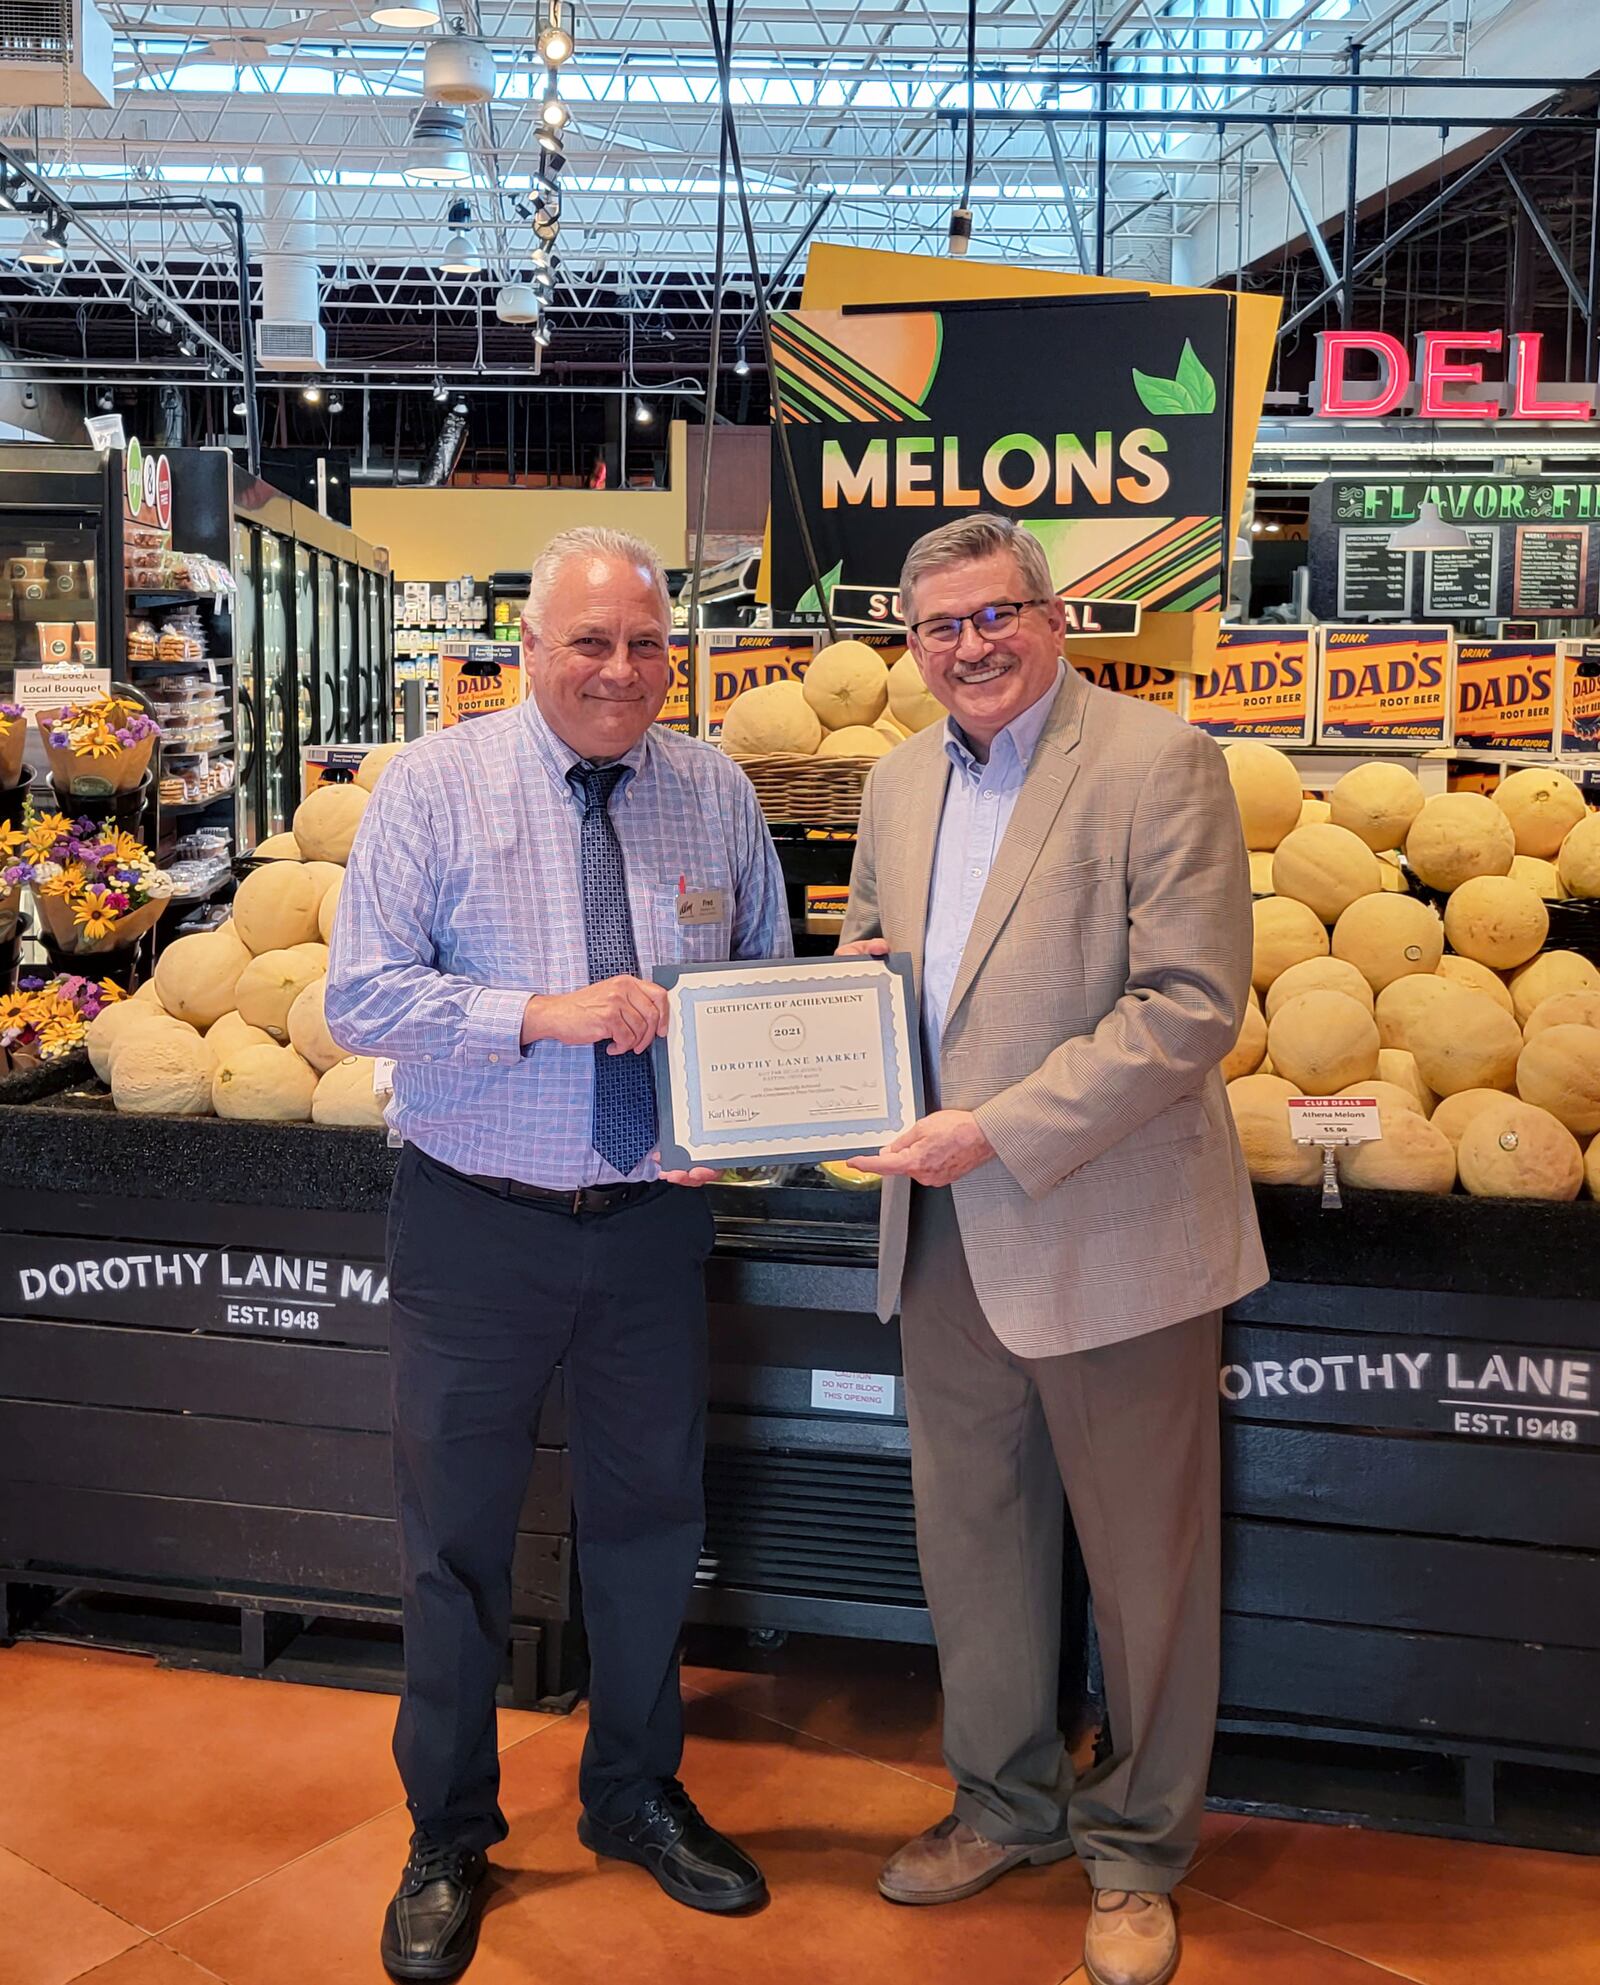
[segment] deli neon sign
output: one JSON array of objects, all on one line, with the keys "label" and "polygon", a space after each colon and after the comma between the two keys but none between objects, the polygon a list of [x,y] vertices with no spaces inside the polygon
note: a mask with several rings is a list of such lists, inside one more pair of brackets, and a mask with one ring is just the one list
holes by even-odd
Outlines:
[{"label": "deli neon sign", "polygon": [[[1417,336],[1412,357],[1398,339],[1387,333],[1332,331],[1318,335],[1318,362],[1311,395],[1313,413],[1320,418],[1379,418],[1406,407],[1425,419],[1489,421],[1504,418],[1550,422],[1592,421],[1595,417],[1595,389],[1585,389],[1580,397],[1559,397],[1545,390],[1542,378],[1542,333],[1495,331],[1427,331]],[[1353,353],[1376,361],[1379,379],[1350,382],[1346,374]],[[1504,355],[1505,383],[1484,380],[1484,359]]]}]

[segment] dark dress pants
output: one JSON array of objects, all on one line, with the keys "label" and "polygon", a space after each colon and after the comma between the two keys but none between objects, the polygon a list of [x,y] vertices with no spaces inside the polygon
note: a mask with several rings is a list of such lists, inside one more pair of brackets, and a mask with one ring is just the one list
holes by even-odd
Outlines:
[{"label": "dark dress pants", "polygon": [[578,1779],[583,1806],[604,1820],[622,1819],[679,1766],[683,1732],[675,1651],[702,1544],[706,1331],[703,1267],[714,1233],[703,1194],[669,1186],[613,1213],[575,1215],[478,1187],[408,1145],[399,1166],[389,1216],[392,1407],[404,1598],[405,1686],[393,1744],[415,1826],[426,1839],[484,1848],[503,1838],[494,1699],[510,1631],[513,1548],[543,1401],[556,1365],[564,1367],[578,1556],[591,1661],[589,1728]]}]

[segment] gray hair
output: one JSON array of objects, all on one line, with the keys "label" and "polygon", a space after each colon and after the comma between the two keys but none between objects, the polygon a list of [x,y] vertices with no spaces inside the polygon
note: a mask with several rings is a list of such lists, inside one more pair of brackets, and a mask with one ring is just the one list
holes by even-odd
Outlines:
[{"label": "gray hair", "polygon": [[643,539],[618,529],[594,526],[581,526],[562,531],[550,539],[533,562],[529,590],[522,617],[529,629],[538,631],[551,590],[562,567],[572,558],[602,556],[620,559],[646,572],[659,592],[669,624],[671,616],[670,598],[663,565],[655,549]]},{"label": "gray hair", "polygon": [[1008,553],[1016,560],[1031,598],[1052,599],[1056,590],[1044,548],[1032,533],[1007,516],[980,513],[944,524],[917,539],[906,555],[899,581],[902,620],[909,624],[913,617],[911,601],[915,585],[928,574],[999,553]]}]

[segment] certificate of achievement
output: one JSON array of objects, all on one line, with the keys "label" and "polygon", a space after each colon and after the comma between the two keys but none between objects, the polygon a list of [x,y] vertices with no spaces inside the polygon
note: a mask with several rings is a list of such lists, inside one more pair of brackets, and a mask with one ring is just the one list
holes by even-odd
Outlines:
[{"label": "certificate of achievement", "polygon": [[668,1032],[654,1046],[662,1167],[673,1170],[767,1161],[810,1162],[874,1151],[914,1123],[922,1108],[921,1062],[910,959],[899,954],[885,959],[860,957],[659,966],[652,976],[670,991]]}]

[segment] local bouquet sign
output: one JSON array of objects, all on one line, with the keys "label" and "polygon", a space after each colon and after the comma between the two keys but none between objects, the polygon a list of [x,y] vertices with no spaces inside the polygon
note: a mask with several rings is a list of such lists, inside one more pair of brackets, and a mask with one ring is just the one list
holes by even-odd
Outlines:
[{"label": "local bouquet sign", "polygon": [[1233,332],[1232,299],[1220,294],[1175,297],[1127,296],[796,312],[773,320],[774,350],[803,511],[816,553],[820,595],[806,559],[779,451],[773,450],[771,596],[775,620],[815,621],[824,603],[892,592],[913,540],[941,524],[982,511],[1012,516],[1042,540],[1057,591],[1079,599],[1135,602],[1145,614],[1216,610],[1225,595]]}]

